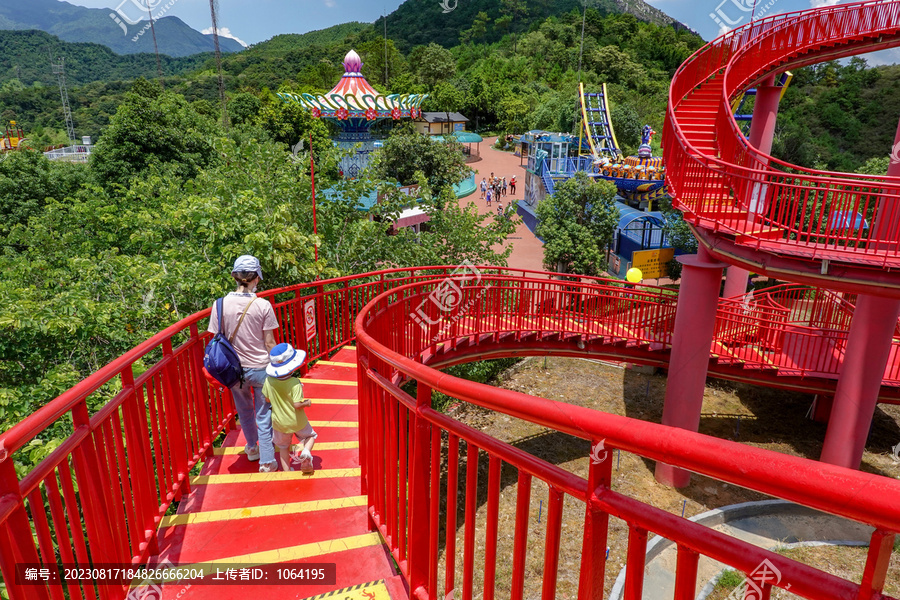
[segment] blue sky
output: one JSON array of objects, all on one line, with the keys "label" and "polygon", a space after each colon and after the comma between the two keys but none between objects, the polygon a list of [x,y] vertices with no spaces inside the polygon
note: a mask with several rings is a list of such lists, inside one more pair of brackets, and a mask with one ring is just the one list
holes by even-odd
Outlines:
[{"label": "blue sky", "polygon": [[[258,43],[281,33],[302,33],[349,21],[372,22],[383,13],[393,11],[403,0],[220,0],[220,26],[225,34],[249,44]],[[739,26],[749,21],[754,0],[647,0],[651,4],[699,32],[707,41],[719,35],[728,24]],[[148,2],[153,6],[165,6],[174,2],[165,14],[177,16],[196,29],[202,30],[210,28],[209,0],[68,0],[75,4],[95,8],[116,8],[124,2],[124,11],[134,2]],[[756,17],[806,9],[812,7],[838,4],[841,0],[756,0]],[[888,62],[900,62],[900,49],[866,56],[871,65]]]}]

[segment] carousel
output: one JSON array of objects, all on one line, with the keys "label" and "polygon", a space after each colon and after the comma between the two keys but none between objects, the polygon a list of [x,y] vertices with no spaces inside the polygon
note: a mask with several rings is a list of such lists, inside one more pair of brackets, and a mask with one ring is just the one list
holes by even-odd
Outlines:
[{"label": "carousel", "polygon": [[354,153],[344,157],[340,166],[344,177],[352,179],[358,177],[368,164],[370,156],[377,146],[378,141],[371,135],[374,125],[387,120],[396,121],[407,118],[416,120],[421,114],[421,104],[428,96],[424,94],[383,94],[375,90],[361,73],[363,61],[354,50],[349,50],[343,61],[345,73],[335,87],[327,93],[319,95],[282,93],[277,94],[283,101],[297,103],[308,109],[315,118],[324,119],[337,126],[338,132],[333,141],[337,146],[347,150],[356,149]]}]

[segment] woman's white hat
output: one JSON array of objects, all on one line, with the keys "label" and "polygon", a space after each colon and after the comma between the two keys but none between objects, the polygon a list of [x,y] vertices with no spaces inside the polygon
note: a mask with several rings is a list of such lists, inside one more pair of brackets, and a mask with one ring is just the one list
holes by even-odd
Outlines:
[{"label": "woman's white hat", "polygon": [[270,353],[270,364],[266,369],[267,375],[277,378],[282,378],[290,375],[305,362],[307,356],[305,351],[301,350],[295,350],[289,343],[282,343],[275,346]]},{"label": "woman's white hat", "polygon": [[232,273],[243,272],[255,272],[261,282],[263,280],[260,262],[257,258],[251,255],[242,255],[236,259],[233,268]]}]

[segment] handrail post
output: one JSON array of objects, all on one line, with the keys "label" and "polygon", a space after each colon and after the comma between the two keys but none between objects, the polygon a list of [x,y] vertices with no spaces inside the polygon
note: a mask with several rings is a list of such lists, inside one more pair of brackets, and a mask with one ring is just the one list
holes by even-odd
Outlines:
[{"label": "handrail post", "polygon": [[199,330],[196,323],[190,325],[189,331],[191,348],[190,353],[192,365],[190,372],[191,381],[190,385],[193,391],[195,415],[199,428],[200,438],[197,449],[202,450],[199,459],[211,453],[213,440],[212,431],[215,427],[211,420],[212,413],[210,403],[208,386],[202,373],[203,365],[203,354],[201,350],[201,344]]},{"label": "handrail post", "polygon": [[[90,432],[73,452],[73,459],[76,481],[78,485],[78,494],[81,500],[85,526],[90,547],[91,560],[95,563],[123,561],[126,557],[117,556],[116,545],[113,541],[113,535],[107,515],[112,508],[107,488],[101,479],[101,473],[106,468],[99,463],[93,432]],[[72,408],[73,425],[76,431],[83,428],[90,429],[90,418],[85,399]],[[102,594],[105,586],[99,586]]]},{"label": "handrail post", "polygon": [[131,388],[131,392],[122,405],[123,420],[128,463],[135,500],[135,511],[138,516],[138,530],[143,532],[147,540],[145,549],[148,554],[155,554],[157,551],[155,518],[158,512],[151,459],[148,453],[150,445],[149,437],[146,427],[146,413],[142,398],[134,387],[134,378],[132,365],[128,365],[121,373],[122,389]]},{"label": "handrail post", "polygon": [[[430,533],[428,520],[430,468],[439,468],[439,465],[430,465],[431,443],[430,424],[419,412],[424,408],[431,407],[432,389],[419,382],[417,389],[417,411],[412,417],[414,421],[414,436],[413,447],[414,457],[409,499],[410,521],[409,569],[410,597],[415,597],[419,588],[427,589],[430,545],[429,540]],[[439,490],[432,490],[436,494]]]},{"label": "handrail post", "polygon": [[166,338],[162,344],[163,360],[168,360],[162,374],[163,398],[166,413],[164,419],[167,429],[165,435],[171,460],[173,480],[184,475],[184,480],[178,490],[166,490],[167,494],[173,492],[173,500],[179,500],[182,494],[190,493],[190,485],[187,466],[188,462],[181,400],[177,383],[177,371],[171,338]]},{"label": "handrail post", "polygon": [[370,471],[368,462],[370,454],[368,450],[369,436],[368,429],[370,425],[368,414],[372,396],[371,389],[372,383],[366,373],[369,368],[368,350],[361,344],[357,344],[357,407],[359,426],[359,454],[361,495],[367,495],[369,471]]},{"label": "handrail post", "polygon": [[858,598],[861,600],[875,597],[883,591],[895,539],[895,534],[877,528],[872,534],[865,569],[860,586]]},{"label": "handrail post", "polygon": [[[47,589],[42,586],[30,586],[26,588],[17,584],[15,573],[17,564],[24,563],[36,564],[41,563],[31,530],[29,519],[20,490],[18,477],[15,471],[12,453],[7,455],[4,450],[3,458],[0,458],[0,500],[3,504],[14,503],[15,507],[6,519],[4,523],[0,523],[0,569],[11,600],[23,600],[35,598],[42,600],[49,598]],[[41,505],[37,510],[44,510]]]},{"label": "handrail post", "polygon": [[350,294],[349,283],[346,279],[343,283],[342,302],[342,326],[344,337],[341,342],[348,341],[352,338],[353,320],[350,314]]},{"label": "handrail post", "polygon": [[325,304],[326,300],[325,296],[324,285],[320,284],[316,286],[316,316],[317,324],[316,333],[318,348],[317,355],[324,355],[327,350],[327,343],[326,318]]},{"label": "handrail post", "polygon": [[578,596],[578,600],[601,600],[604,592],[606,553],[608,537],[609,514],[595,506],[598,499],[597,489],[610,489],[612,476],[612,450],[603,448],[603,440],[592,440],[592,448],[588,478],[588,488],[589,494],[586,500],[586,509]]}]

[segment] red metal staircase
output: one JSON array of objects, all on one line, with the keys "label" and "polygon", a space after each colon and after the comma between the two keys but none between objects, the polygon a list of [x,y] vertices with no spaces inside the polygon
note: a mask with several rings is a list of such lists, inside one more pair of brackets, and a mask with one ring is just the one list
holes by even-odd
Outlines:
[{"label": "red metal staircase", "polygon": [[845,227],[846,215],[858,216],[870,223],[900,221],[900,180],[820,171],[784,163],[751,146],[733,117],[730,102],[770,74],[820,62],[900,45],[900,3],[879,1],[858,3],[767,17],[723,36],[696,52],[677,70],[671,89],[664,138],[669,188],[677,206],[715,258],[761,272],[772,272],[785,279],[859,292],[878,285],[879,292],[900,296],[900,289],[883,270],[900,266],[900,240],[893,229]]}]

